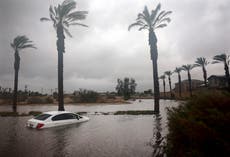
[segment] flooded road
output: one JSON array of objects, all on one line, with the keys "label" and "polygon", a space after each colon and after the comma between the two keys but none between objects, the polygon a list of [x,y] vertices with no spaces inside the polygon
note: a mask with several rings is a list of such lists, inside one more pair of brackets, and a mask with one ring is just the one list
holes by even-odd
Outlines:
[{"label": "flooded road", "polygon": [[[26,122],[30,117],[0,117],[1,124],[0,131],[0,156],[5,156],[38,157],[42,156],[47,157],[53,156],[62,157],[93,157],[97,156],[104,157],[140,157],[144,156],[149,157],[153,156],[153,152],[154,150],[150,143],[152,142],[157,131],[160,131],[163,137],[167,133],[166,122],[166,114],[165,107],[176,106],[178,102],[172,101],[161,101],[161,114],[157,121],[155,117],[151,115],[139,115],[135,116],[131,115],[97,115],[89,114],[90,121],[80,124],[76,124],[72,125],[41,130],[33,130],[25,127]],[[101,105],[85,106],[67,105],[65,110],[80,112],[78,111],[93,112],[106,112],[132,110],[151,110],[153,107],[153,100],[143,100],[140,104],[137,100],[131,104],[115,105]],[[45,111],[50,110],[55,110],[56,106],[19,106],[18,109],[22,112],[33,110]],[[0,110],[3,109],[7,109],[1,106]]]}]

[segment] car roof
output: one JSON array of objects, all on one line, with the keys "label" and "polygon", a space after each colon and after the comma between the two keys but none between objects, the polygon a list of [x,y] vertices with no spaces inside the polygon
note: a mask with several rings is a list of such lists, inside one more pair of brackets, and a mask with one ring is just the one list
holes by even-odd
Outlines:
[{"label": "car roof", "polygon": [[57,115],[59,114],[68,113],[72,113],[74,112],[64,111],[49,111],[47,112],[43,112],[43,114]]}]

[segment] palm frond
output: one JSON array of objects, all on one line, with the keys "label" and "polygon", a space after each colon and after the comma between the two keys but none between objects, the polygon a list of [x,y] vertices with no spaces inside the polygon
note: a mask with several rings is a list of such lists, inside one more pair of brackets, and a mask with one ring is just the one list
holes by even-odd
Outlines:
[{"label": "palm frond", "polygon": [[162,75],[158,78],[161,79],[165,79],[165,75]]},{"label": "palm frond", "polygon": [[219,61],[214,61],[210,63],[213,63],[211,64],[222,63]]},{"label": "palm frond", "polygon": [[[153,24],[153,26],[158,25],[156,24],[161,24],[161,20],[164,20],[162,19],[167,18],[165,17],[173,12],[171,11],[169,11],[165,12],[167,11],[164,11],[160,12],[160,13],[155,20]],[[171,23],[171,20],[170,21]]]},{"label": "palm frond", "polygon": [[67,27],[71,26],[70,25],[67,21],[63,21],[63,24]]},{"label": "palm frond", "polygon": [[[59,14],[54,13],[54,10],[52,6],[50,6],[49,11],[49,15],[51,20],[53,21],[55,27],[58,22],[56,21],[58,20],[56,16]],[[56,11],[55,10],[55,12],[56,12]]]},{"label": "palm frond", "polygon": [[29,45],[24,45],[18,48],[21,48],[19,49],[31,48],[38,49],[33,45],[35,44],[27,44]]},{"label": "palm frond", "polygon": [[198,59],[194,62],[198,65],[195,66],[205,66],[209,64],[209,62],[205,59],[207,58],[201,57],[197,58]]},{"label": "palm frond", "polygon": [[170,23],[171,21],[172,20],[168,17],[166,18],[161,19],[159,23],[165,22]]},{"label": "palm frond", "polygon": [[41,22],[46,21],[51,21],[49,18],[44,17],[40,18],[40,20]]},{"label": "palm frond", "polygon": [[76,8],[76,2],[73,0],[67,0],[63,1],[63,2],[60,9],[62,10],[59,12],[60,18],[62,18],[70,13],[70,11]]},{"label": "palm frond", "polygon": [[64,28],[67,30],[64,30],[65,32],[68,36],[72,36],[66,28],[67,27],[68,27],[71,25],[77,25],[81,26],[88,27],[87,25],[78,23],[75,21],[80,20],[82,20],[86,18],[86,15],[89,13],[86,11],[76,11],[72,12],[76,7],[76,2],[73,0],[64,0],[62,4],[58,4],[58,5],[53,7],[52,4],[49,8],[49,14],[50,18],[42,18],[39,20],[44,21],[49,21],[51,20],[55,29],[58,27],[56,26],[60,24],[63,26],[63,30]]},{"label": "palm frond", "polygon": [[139,13],[136,20],[145,20],[145,16],[141,13]]},{"label": "palm frond", "polygon": [[143,25],[138,22],[136,22],[134,23],[130,25],[129,25],[128,30],[129,32],[131,28],[135,26],[141,26]]},{"label": "palm frond", "polygon": [[69,29],[66,29],[64,26],[63,28],[65,33],[70,37],[72,37],[71,33],[67,30]]},{"label": "palm frond", "polygon": [[147,7],[148,6],[145,6],[143,12],[143,13],[145,16],[145,17],[149,19],[150,17],[149,11]]},{"label": "palm frond", "polygon": [[33,42],[28,39],[30,38],[28,38],[24,35],[22,36],[18,36],[15,38],[14,39],[12,44],[11,42],[11,47],[15,50],[29,48],[37,48],[31,43]]},{"label": "palm frond", "polygon": [[68,25],[77,25],[85,27],[87,27],[89,26],[84,24],[78,23],[71,23]]},{"label": "palm frond", "polygon": [[222,62],[225,62],[227,59],[227,55],[223,53],[224,54],[217,55],[213,57],[213,61],[214,60]]},{"label": "palm frond", "polygon": [[156,8],[155,10],[152,10],[150,18],[151,19],[151,23],[155,20],[157,15],[161,8],[161,4],[159,3]]},{"label": "palm frond", "polygon": [[76,19],[81,20],[85,19],[88,13],[87,11],[77,11],[73,12],[67,15],[68,16],[66,17],[71,19],[72,18]]},{"label": "palm frond", "polygon": [[188,71],[192,70],[195,66],[194,64],[189,64],[185,65],[182,65],[182,67],[184,71]]},{"label": "palm frond", "polygon": [[179,73],[183,70],[182,69],[181,67],[176,67],[174,71],[174,72]]},{"label": "palm frond", "polygon": [[162,28],[167,26],[167,24],[161,24],[157,26],[156,25],[155,29]]},{"label": "palm frond", "polygon": [[145,25],[141,27],[138,29],[140,31],[144,29],[147,29],[148,27],[148,25]]},{"label": "palm frond", "polygon": [[174,72],[168,71],[167,70],[164,74],[168,76],[171,76],[173,73]]}]

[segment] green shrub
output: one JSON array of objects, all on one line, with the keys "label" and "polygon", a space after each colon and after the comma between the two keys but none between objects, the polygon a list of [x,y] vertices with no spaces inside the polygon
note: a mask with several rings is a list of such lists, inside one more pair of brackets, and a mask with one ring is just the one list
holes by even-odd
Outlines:
[{"label": "green shrub", "polygon": [[229,156],[230,152],[230,101],[230,97],[229,93],[214,91],[212,92],[204,93],[200,93],[195,96],[185,103],[177,108],[170,109],[168,112],[168,119],[169,133],[167,137],[167,152],[169,157],[173,156],[180,157],[219,157],[217,156],[225,157]]}]

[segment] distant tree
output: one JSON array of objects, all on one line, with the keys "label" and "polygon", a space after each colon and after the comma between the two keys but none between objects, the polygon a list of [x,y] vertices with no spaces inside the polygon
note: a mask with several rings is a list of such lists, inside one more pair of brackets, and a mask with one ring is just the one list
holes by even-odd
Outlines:
[{"label": "distant tree", "polygon": [[64,0],[62,4],[60,4],[56,7],[50,6],[49,11],[50,18],[48,18],[44,17],[39,20],[42,21],[49,21],[53,22],[53,25],[56,31],[57,37],[57,41],[56,46],[57,44],[58,58],[58,102],[59,102],[58,106],[58,110],[61,111],[65,111],[64,106],[63,87],[63,54],[65,51],[65,42],[64,44],[65,37],[64,33],[71,37],[73,37],[72,36],[68,30],[68,26],[75,25],[87,27],[88,26],[77,22],[77,21],[82,20],[86,18],[87,11],[73,11],[76,7],[76,2],[73,0]]},{"label": "distant tree", "polygon": [[202,68],[204,81],[205,86],[207,87],[207,72],[206,67],[209,63],[206,58],[202,57],[201,57],[197,58],[197,60],[195,62],[195,66],[200,67]]},{"label": "distant tree", "polygon": [[180,67],[175,67],[177,68],[173,71],[176,72],[178,75],[178,79],[179,91],[179,95],[181,98],[181,77],[180,73],[182,70],[182,68]]},{"label": "distant tree", "polygon": [[215,61],[212,62],[213,64],[218,63],[222,63],[224,64],[225,74],[226,78],[228,82],[228,89],[230,92],[230,77],[229,70],[230,56],[224,53],[223,54],[217,55],[213,57],[213,60]]},{"label": "distant tree", "polygon": [[122,80],[121,79],[117,79],[117,83],[116,90],[118,95],[121,96],[123,95],[124,88],[123,90],[124,85],[122,84],[124,84]]},{"label": "distant tree", "polygon": [[160,78],[161,80],[162,78],[163,84],[164,94],[164,98],[166,98],[165,87],[165,77],[166,79],[165,75],[161,75]]},{"label": "distant tree", "polygon": [[149,11],[146,5],[143,12],[138,14],[137,18],[135,23],[131,24],[128,29],[129,31],[132,27],[137,26],[138,26],[140,31],[144,29],[147,29],[149,34],[149,39],[150,51],[153,68],[153,74],[154,82],[153,80],[154,86],[154,109],[155,113],[159,113],[159,101],[160,95],[159,86],[157,61],[158,59],[157,40],[157,38],[155,32],[156,29],[166,27],[167,25],[171,20],[169,17],[166,17],[173,12],[169,11],[160,11],[161,9],[161,4],[158,4],[156,8],[154,9],[155,10]]},{"label": "distant tree", "polygon": [[97,92],[91,90],[81,89],[79,90],[80,102],[87,103],[92,103],[97,102],[99,95]]},{"label": "distant tree", "polygon": [[182,67],[184,71],[187,71],[189,86],[190,97],[191,95],[192,97],[192,87],[191,74],[190,75],[191,70],[195,67],[195,65],[189,64],[185,65],[182,66]]},{"label": "distant tree", "polygon": [[123,89],[124,91],[123,90],[124,94],[124,99],[126,100],[130,99],[131,92],[130,87],[130,82],[129,78],[124,78],[124,85]]},{"label": "distant tree", "polygon": [[130,81],[130,94],[133,95],[135,94],[137,84],[136,83],[135,79],[131,78]]},{"label": "distant tree", "polygon": [[147,89],[149,90],[145,90],[144,93],[144,94],[148,94],[152,95],[153,94],[152,89]]},{"label": "distant tree", "polygon": [[117,79],[117,83],[116,90],[118,95],[121,96],[121,94],[124,98],[126,100],[130,99],[131,95],[134,95],[135,93],[136,88],[137,84],[136,85],[135,79],[132,78],[130,79],[126,77],[123,81],[121,79]]},{"label": "distant tree", "polygon": [[36,48],[32,42],[33,41],[30,41],[28,37],[24,36],[16,36],[18,37],[14,38],[13,43],[12,41],[11,46],[14,50],[14,67],[15,73],[14,80],[14,84],[13,101],[13,112],[17,112],[17,100],[18,84],[18,74],[20,66],[20,57],[19,52],[24,49],[29,48]]},{"label": "distant tree", "polygon": [[166,71],[165,74],[166,75],[168,76],[169,85],[170,89],[170,93],[172,99],[173,96],[171,83],[171,75],[174,73],[170,71]]}]

